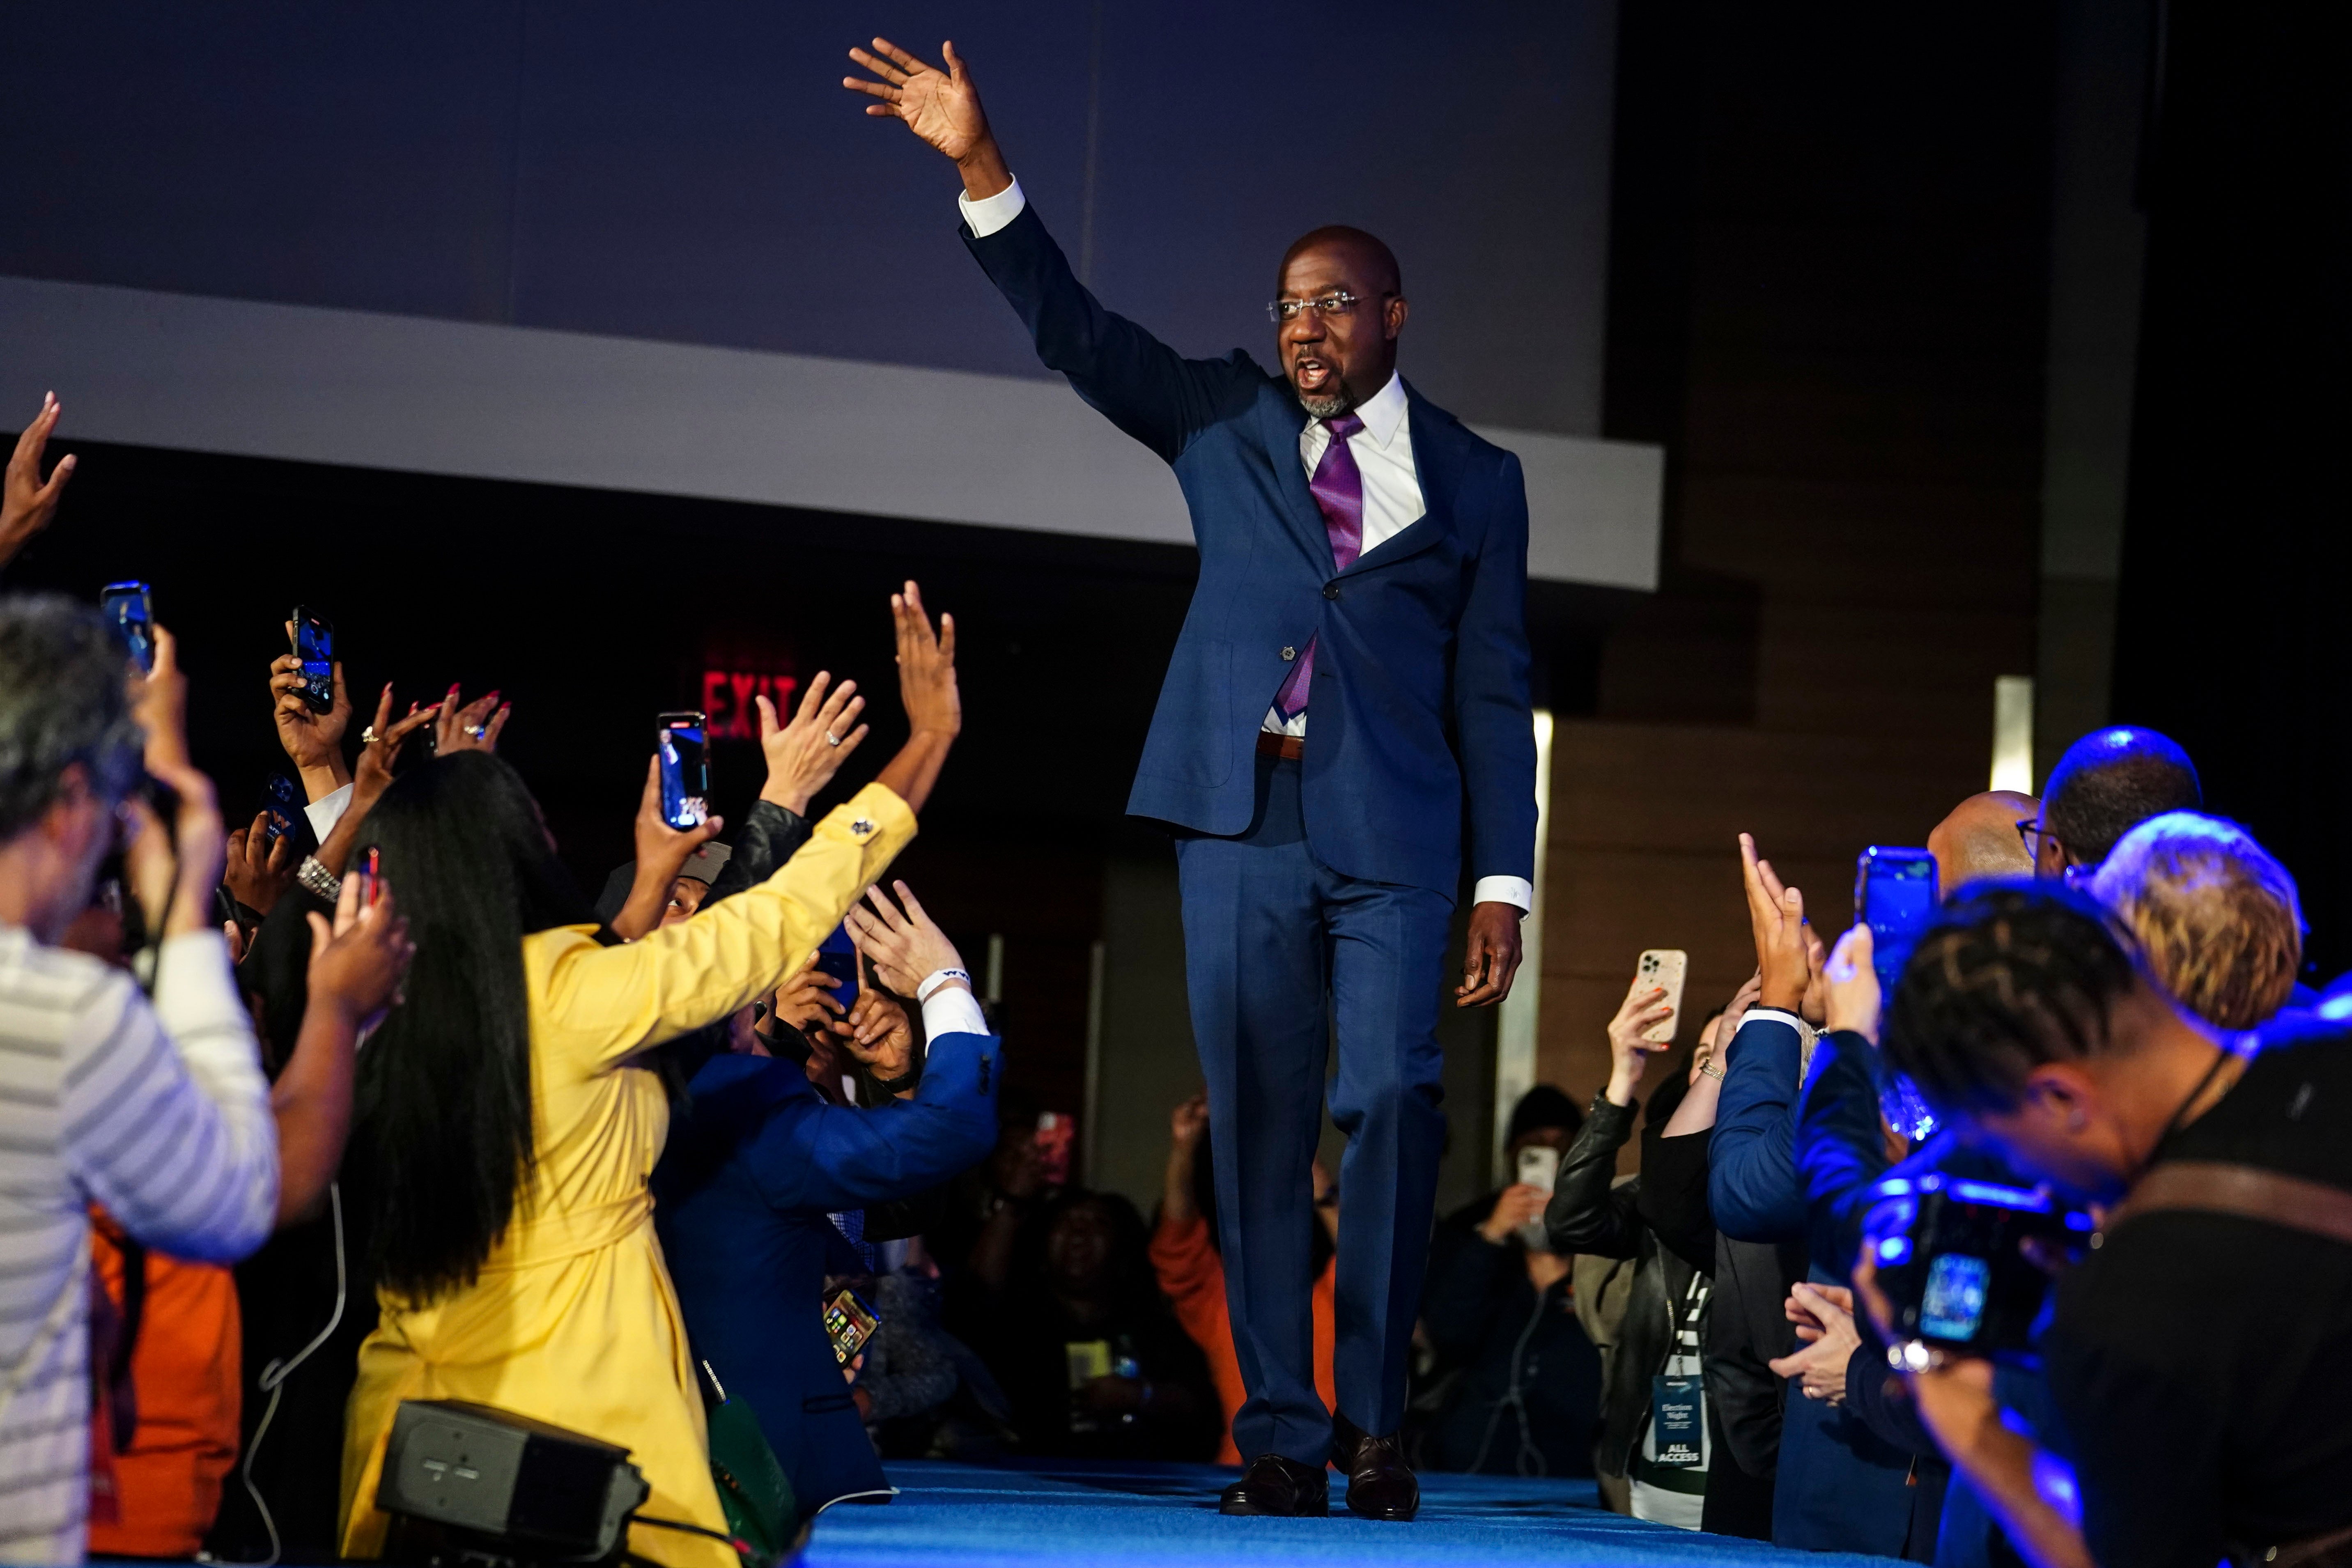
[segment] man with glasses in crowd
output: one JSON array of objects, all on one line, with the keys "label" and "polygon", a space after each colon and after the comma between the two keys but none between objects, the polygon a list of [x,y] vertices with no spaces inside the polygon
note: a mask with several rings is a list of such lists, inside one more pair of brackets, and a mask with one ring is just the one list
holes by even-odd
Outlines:
[{"label": "man with glasses in crowd", "polygon": [[[1518,921],[1532,900],[1535,760],[1524,622],[1527,509],[1519,463],[1420,396],[1394,371],[1408,308],[1392,253],[1360,229],[1318,227],[1289,247],[1271,305],[1282,374],[1270,374],[1244,353],[1189,361],[1099,304],[1078,281],[1010,173],[965,66],[948,45],[943,71],[878,38],[848,86],[959,165],[965,242],[1032,331],[1040,355],[1089,403],[1175,468],[1201,551],[1200,585],[1172,658],[1127,809],[1176,830],[1192,1022],[1208,1088],[1228,1303],[1246,1397],[1232,1434],[1249,1468],[1221,1500],[1228,1514],[1324,1514],[1327,1459],[1349,1476],[1347,1507],[1368,1519],[1411,1520],[1419,1489],[1398,1447],[1410,1343],[1444,1139],[1435,1023],[1468,815],[1474,906],[1456,1005],[1493,1005],[1507,995],[1522,952]],[[1308,1180],[1324,1101],[1328,997],[1339,1052],[1331,1112],[1350,1141],[1341,1172],[1335,1414],[1315,1390]]]},{"label": "man with glasses in crowd", "polygon": [[2169,811],[2202,809],[2202,794],[2198,773],[2183,748],[2163,734],[2142,727],[2116,726],[2093,731],[2073,743],[2055,765],[2044,788],[2039,813],[2015,824],[2040,879],[2071,881],[2097,868],[2118,840],[2140,822]]}]

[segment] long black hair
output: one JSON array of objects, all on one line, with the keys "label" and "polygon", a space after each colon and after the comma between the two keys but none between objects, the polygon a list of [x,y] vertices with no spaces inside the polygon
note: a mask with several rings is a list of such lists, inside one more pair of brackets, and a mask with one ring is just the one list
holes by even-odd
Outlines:
[{"label": "long black hair", "polygon": [[527,933],[565,924],[600,925],[555,854],[535,801],[515,770],[488,752],[463,751],[403,773],[367,817],[362,847],[374,847],[417,946],[402,1002],[362,1052],[357,1071],[354,1152],[360,1155],[377,1280],[415,1303],[431,1302],[471,1284],[512,1219],[517,1193],[534,1163],[528,1007],[520,942]]}]

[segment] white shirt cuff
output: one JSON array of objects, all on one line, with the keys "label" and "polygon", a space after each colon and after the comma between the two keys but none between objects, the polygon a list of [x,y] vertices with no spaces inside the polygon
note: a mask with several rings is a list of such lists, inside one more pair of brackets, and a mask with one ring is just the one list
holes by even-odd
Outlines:
[{"label": "white shirt cuff", "polygon": [[1004,191],[976,201],[961,192],[957,197],[960,212],[976,237],[986,237],[1008,226],[1025,207],[1025,197],[1015,177]]},{"label": "white shirt cuff", "polygon": [[305,805],[304,811],[318,844],[323,845],[350,805],[353,792],[353,784],[346,784],[320,799]]},{"label": "white shirt cuff", "polygon": [[978,1000],[970,990],[960,984],[944,985],[921,1005],[927,1042],[946,1034],[963,1033],[985,1036],[991,1032]]},{"label": "white shirt cuff", "polygon": [[1525,879],[1509,876],[1489,876],[1478,879],[1474,886],[1473,903],[1499,902],[1513,905],[1524,912],[1531,911],[1534,891],[1531,882]]}]

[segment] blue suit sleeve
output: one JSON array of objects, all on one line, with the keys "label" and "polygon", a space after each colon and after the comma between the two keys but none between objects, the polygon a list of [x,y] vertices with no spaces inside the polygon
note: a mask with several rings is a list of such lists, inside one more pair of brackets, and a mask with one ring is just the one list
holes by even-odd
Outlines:
[{"label": "blue suit sleeve", "polygon": [[1726,1053],[1725,1077],[1709,1151],[1708,1200],[1719,1232],[1738,1240],[1769,1243],[1804,1239],[1809,1213],[1793,1159],[1793,1111],[1800,1087],[1801,1040],[1796,1028],[1776,1017],[1751,1017],[1738,1029]]},{"label": "blue suit sleeve", "polygon": [[1495,482],[1496,493],[1459,626],[1453,686],[1454,719],[1469,819],[1471,877],[1508,876],[1532,880],[1537,813],[1534,793],[1537,762],[1528,681],[1529,654],[1524,621],[1528,526],[1524,475],[1517,457],[1503,451]]},{"label": "blue suit sleeve", "polygon": [[1804,1090],[1795,1131],[1794,1158],[1806,1191],[1809,1221],[1808,1242],[1811,1263],[1843,1279],[1850,1274],[1860,1239],[1862,1218],[1868,1205],[1868,1189],[1889,1167],[1881,1133],[1876,1050],[1862,1035],[1842,1030],[1821,1037],[1813,1076]]},{"label": "blue suit sleeve", "polygon": [[913,1098],[866,1110],[814,1100],[794,1116],[776,1116],[738,1149],[737,1156],[772,1207],[842,1210],[905,1197],[947,1180],[985,1159],[997,1140],[994,1085],[1001,1077],[998,1037],[953,1033],[931,1040],[921,1082]]},{"label": "blue suit sleeve", "polygon": [[1109,311],[1077,280],[1058,246],[1045,229],[1033,202],[1003,229],[982,238],[962,230],[967,246],[1029,330],[1042,363],[1065,375],[1080,397],[1125,432],[1172,463],[1197,433],[1213,424],[1236,393],[1247,393],[1263,374],[1239,352],[1222,360],[1187,360],[1131,321]]}]

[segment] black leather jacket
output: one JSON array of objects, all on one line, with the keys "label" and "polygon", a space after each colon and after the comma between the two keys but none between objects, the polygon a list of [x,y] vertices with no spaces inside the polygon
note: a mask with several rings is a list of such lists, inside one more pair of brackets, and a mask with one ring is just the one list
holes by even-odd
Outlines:
[{"label": "black leather jacket", "polygon": [[1664,1372],[1675,1342],[1675,1321],[1696,1272],[1685,1260],[1661,1247],[1640,1210],[1640,1177],[1613,1184],[1617,1152],[1630,1139],[1635,1110],[1597,1097],[1578,1138],[1564,1155],[1544,1220],[1555,1250],[1634,1260],[1634,1271],[1614,1350],[1605,1360],[1596,1466],[1609,1476],[1625,1475],[1651,1405],[1654,1377]]}]

